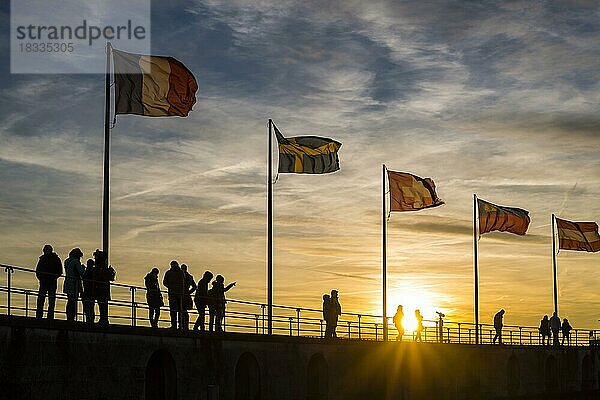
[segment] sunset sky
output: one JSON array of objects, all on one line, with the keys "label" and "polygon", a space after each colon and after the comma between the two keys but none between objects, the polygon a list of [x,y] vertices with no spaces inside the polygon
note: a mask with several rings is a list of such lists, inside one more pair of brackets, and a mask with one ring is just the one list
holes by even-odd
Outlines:
[{"label": "sunset sky", "polygon": [[[322,176],[282,174],[274,187],[274,303],[319,308],[322,294],[336,287],[345,311],[381,313],[381,166],[434,179],[444,206],[417,212],[392,214],[388,226],[388,308],[390,316],[400,302],[408,313],[419,306],[428,320],[440,309],[453,321],[473,321],[472,194],[493,203],[529,209],[532,222],[526,237],[502,233],[485,234],[480,241],[480,321],[490,323],[496,310],[506,308],[505,324],[538,325],[542,315],[552,313],[551,213],[572,221],[600,221],[600,4],[595,1],[546,2],[436,1],[190,0],[152,2],[152,54],[175,56],[195,74],[199,87],[196,106],[188,118],[154,118],[120,115],[112,132],[111,261],[121,282],[142,284],[145,273],[155,264],[164,272],[172,258],[187,263],[197,280],[207,268],[239,283],[228,295],[236,299],[266,301],[266,202],[267,118],[272,118],[284,135],[319,135],[341,141],[340,171]],[[88,256],[101,245],[101,223],[104,79],[102,75],[10,75],[9,6],[2,0],[0,10],[0,263],[34,267],[44,243],[52,243],[62,258],[76,245]],[[575,328],[600,328],[600,254],[563,251],[558,256],[559,310]]]}]

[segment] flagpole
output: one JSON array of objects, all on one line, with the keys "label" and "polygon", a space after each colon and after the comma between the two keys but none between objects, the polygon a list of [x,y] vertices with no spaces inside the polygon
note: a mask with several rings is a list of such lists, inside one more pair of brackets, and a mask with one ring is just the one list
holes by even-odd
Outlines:
[{"label": "flagpole", "polygon": [[474,271],[474,303],[475,325],[475,340],[476,344],[479,344],[479,290],[478,283],[479,279],[478,274],[478,241],[477,216],[478,212],[477,201],[477,197],[475,193],[473,196],[473,249]]},{"label": "flagpole", "polygon": [[110,110],[111,106],[110,85],[110,60],[112,49],[111,43],[107,41],[106,48],[106,64],[105,87],[105,108],[104,131],[104,158],[103,181],[103,212],[102,235],[102,247],[108,260],[109,244],[109,217],[110,189],[109,185],[110,177]]},{"label": "flagpole", "polygon": [[387,295],[386,282],[387,256],[386,252],[387,240],[387,229],[386,206],[386,194],[385,190],[386,174],[386,168],[385,164],[382,164],[382,297],[383,295],[382,302],[383,328],[383,340],[388,341],[387,308]]},{"label": "flagpole", "polygon": [[554,212],[551,217],[552,233],[552,242],[553,264],[553,293],[554,307],[554,311],[558,316],[557,286],[557,262],[556,253],[555,232],[555,228],[556,218]]},{"label": "flagpole", "polygon": [[268,173],[267,214],[268,231],[267,246],[267,272],[268,308],[268,334],[272,336],[272,327],[273,291],[273,212],[272,208],[273,202],[272,162],[272,127],[273,123],[270,118],[268,121]]}]

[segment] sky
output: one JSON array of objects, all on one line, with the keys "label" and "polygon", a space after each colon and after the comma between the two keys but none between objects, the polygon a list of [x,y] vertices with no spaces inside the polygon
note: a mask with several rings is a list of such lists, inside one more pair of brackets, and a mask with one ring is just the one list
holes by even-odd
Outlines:
[{"label": "sky", "polygon": [[[434,310],[443,310],[452,321],[473,321],[472,194],[494,203],[529,209],[532,221],[526,237],[502,233],[485,234],[479,242],[480,321],[490,323],[496,310],[506,308],[505,324],[539,325],[540,317],[553,311],[551,214],[573,221],[600,221],[600,4],[594,1],[545,2],[437,1],[190,0],[152,2],[152,54],[174,56],[194,72],[198,82],[197,102],[188,118],[149,118],[120,115],[112,131],[111,188],[111,261],[121,282],[139,284],[154,264],[164,272],[172,258],[186,263],[198,280],[206,268],[238,283],[229,298],[266,302],[266,260],[267,120],[271,117],[285,136],[316,135],[341,141],[339,172],[317,176],[282,174],[274,186],[274,304],[319,308],[322,294],[338,288],[344,311],[381,314],[382,166],[434,179],[445,205],[415,213],[392,213],[388,225],[388,310],[404,303],[407,314],[419,306],[427,320],[435,317]],[[44,244],[51,243],[63,258],[73,246],[82,248],[86,258],[101,245],[101,224],[104,80],[101,75],[10,75],[9,1],[0,2],[0,234],[0,262],[33,268]],[[599,328],[600,311],[600,255],[562,250],[558,256],[559,311],[576,328]]]}]

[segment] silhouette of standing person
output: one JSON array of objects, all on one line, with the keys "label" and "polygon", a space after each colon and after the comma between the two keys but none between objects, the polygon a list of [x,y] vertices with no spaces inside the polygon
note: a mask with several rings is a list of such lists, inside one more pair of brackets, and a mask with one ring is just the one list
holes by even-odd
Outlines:
[{"label": "silhouette of standing person", "polygon": [[329,294],[324,294],[323,297],[322,311],[323,315],[323,319],[326,323],[326,327],[325,331],[324,338],[331,338],[332,336],[331,321],[331,298]]},{"label": "silhouette of standing person", "polygon": [[561,322],[556,312],[554,312],[552,317],[550,319],[550,327],[552,332],[553,340],[553,346],[557,346],[556,347],[560,346],[559,336],[559,332],[561,328]]},{"label": "silhouette of standing person", "polygon": [[561,327],[562,335],[563,335],[562,340],[562,344],[563,346],[566,338],[567,344],[568,345],[570,345],[570,332],[572,329],[572,327],[569,322],[567,318],[564,318]]},{"label": "silhouette of standing person", "polygon": [[417,326],[416,333],[415,342],[422,342],[422,338],[421,333],[424,329],[422,321],[423,321],[423,317],[421,314],[419,309],[415,309],[415,318],[417,322]]},{"label": "silhouette of standing person", "polygon": [[402,321],[404,317],[403,307],[402,305],[398,305],[397,310],[393,318],[393,321],[398,333],[396,340],[398,341],[402,341],[403,336],[404,332],[404,329],[402,325]]},{"label": "silhouette of standing person", "polygon": [[208,271],[205,271],[202,278],[198,281],[197,288],[195,293],[194,302],[198,313],[198,317],[194,325],[194,330],[205,331],[205,314],[206,308],[209,304],[208,291],[208,286],[213,276],[212,272]]},{"label": "silhouette of standing person", "polygon": [[494,315],[494,326],[496,333],[493,339],[493,343],[494,345],[497,339],[500,345],[501,343],[502,345],[502,335],[503,321],[503,317],[506,311],[502,309]]},{"label": "silhouette of standing person", "polygon": [[48,303],[47,318],[53,321],[56,298],[57,282],[63,271],[61,259],[54,251],[51,245],[47,244],[43,246],[43,253],[39,258],[36,268],[36,276],[39,282],[39,286],[36,311],[36,318],[41,319],[43,316],[44,307],[46,296],[48,296]]},{"label": "silhouette of standing person", "polygon": [[550,345],[550,339],[551,333],[550,328],[550,324],[549,320],[548,315],[545,315],[542,319],[540,323],[539,331],[542,338],[542,346],[547,345],[545,344]]},{"label": "silhouette of standing person", "polygon": [[153,267],[151,271],[145,276],[144,280],[146,291],[146,299],[149,310],[149,319],[150,323],[153,328],[158,328],[158,323],[160,316],[160,309],[164,304],[162,293],[161,294],[159,283],[159,270],[157,267]]},{"label": "silhouette of standing person", "polygon": [[177,261],[173,260],[170,264],[170,269],[165,274],[163,280],[163,284],[168,290],[168,296],[170,313],[171,325],[171,329],[183,328],[182,312],[183,300],[185,289],[185,275]]},{"label": "silhouette of standing person", "polygon": [[330,333],[332,338],[337,338],[336,327],[337,329],[338,320],[341,313],[341,305],[339,301],[338,291],[334,289],[331,292],[330,307],[329,312],[330,310],[331,329]]},{"label": "silhouette of standing person", "polygon": [[95,292],[95,263],[93,259],[88,259],[86,263],[86,267],[85,271],[83,275],[83,291],[82,295],[83,309],[85,320],[88,323],[93,324],[95,319],[95,304],[94,300]]},{"label": "silhouette of standing person", "polygon": [[77,302],[83,290],[82,284],[82,280],[85,270],[85,268],[80,260],[83,255],[82,251],[78,248],[75,248],[70,251],[69,256],[64,262],[65,272],[65,278],[63,286],[63,292],[67,295],[66,314],[67,321],[75,321],[77,313]]},{"label": "silhouette of standing person", "polygon": [[111,299],[110,282],[115,280],[116,273],[112,266],[108,265],[108,260],[107,253],[98,249],[94,252],[95,262],[95,271],[94,275],[95,279],[95,298],[98,304],[99,310],[99,318],[98,325],[109,325],[108,311],[109,313],[108,306]]},{"label": "silhouette of standing person", "polygon": [[237,284],[233,282],[226,286],[224,284],[224,277],[218,274],[212,284],[213,286],[213,295],[215,299],[215,330],[218,332],[223,332],[222,324],[225,316],[225,306],[226,304],[225,293]]},{"label": "silhouette of standing person", "polygon": [[184,274],[184,292],[182,308],[182,326],[183,330],[189,330],[189,315],[188,310],[191,310],[193,308],[193,304],[191,294],[196,290],[197,286],[192,275],[188,272],[188,268],[186,264],[182,264],[181,268]]}]

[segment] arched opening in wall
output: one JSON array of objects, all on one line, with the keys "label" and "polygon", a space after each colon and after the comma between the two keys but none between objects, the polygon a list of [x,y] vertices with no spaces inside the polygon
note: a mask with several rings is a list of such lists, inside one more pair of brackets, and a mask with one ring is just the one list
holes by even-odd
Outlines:
[{"label": "arched opening in wall", "polygon": [[145,396],[145,400],[177,400],[177,373],[175,361],[169,352],[165,350],[157,350],[149,359],[146,367],[145,378],[145,386],[144,390]]},{"label": "arched opening in wall", "polygon": [[317,353],[312,356],[308,363],[307,376],[307,400],[328,400],[328,366],[326,361],[321,353]]},{"label": "arched opening in wall", "polygon": [[251,353],[247,352],[240,356],[235,368],[235,400],[260,400],[261,396],[260,385],[260,367],[255,357]]},{"label": "arched opening in wall", "polygon": [[515,396],[518,394],[520,387],[520,379],[521,381],[520,372],[520,365],[517,357],[513,354],[508,360],[507,369],[507,389],[510,396]]},{"label": "arched opening in wall", "polygon": [[547,392],[551,392],[558,388],[558,376],[557,365],[556,360],[554,356],[550,355],[547,358],[545,362],[545,388]]},{"label": "arched opening in wall", "polygon": [[582,360],[582,365],[581,374],[582,380],[581,385],[581,389],[586,391],[594,389],[594,366],[592,357],[587,353]]}]

